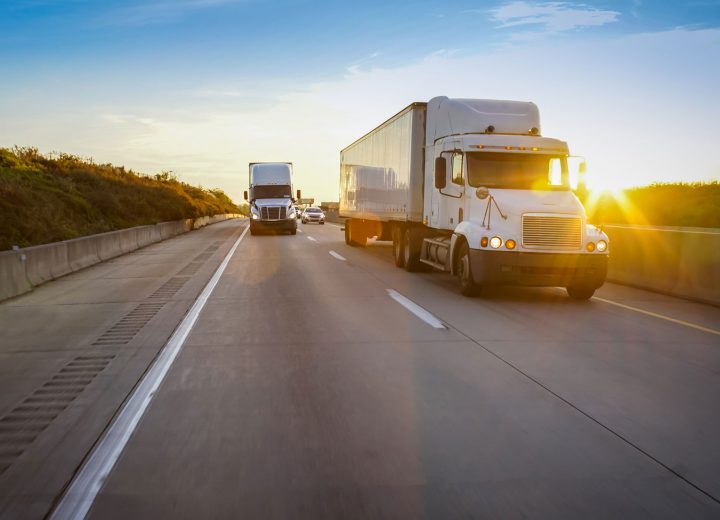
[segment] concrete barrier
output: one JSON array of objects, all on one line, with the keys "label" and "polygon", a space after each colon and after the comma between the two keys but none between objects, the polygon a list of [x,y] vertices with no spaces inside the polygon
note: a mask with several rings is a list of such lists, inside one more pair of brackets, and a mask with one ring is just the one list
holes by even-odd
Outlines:
[{"label": "concrete barrier", "polygon": [[192,220],[182,220],[180,221],[175,221],[163,222],[156,225],[162,241],[192,229]]},{"label": "concrete barrier", "polygon": [[161,241],[162,239],[159,226],[157,225],[140,226],[135,228],[136,242],[138,249],[154,243]]},{"label": "concrete barrier", "polygon": [[5,299],[28,292],[33,288],[28,280],[25,273],[25,263],[23,259],[23,252],[15,251],[0,252],[0,299]]},{"label": "concrete barrier", "polygon": [[0,301],[28,292],[34,287],[46,282],[85,268],[95,264],[192,230],[198,221],[200,227],[232,218],[236,218],[241,215],[224,214],[194,219],[187,219],[125,229],[55,243],[36,246],[10,251],[0,252]]},{"label": "concrete barrier", "polygon": [[36,286],[69,273],[73,271],[68,259],[67,243],[63,242],[57,243],[30,247],[22,250],[26,257],[25,266],[27,279],[32,286]]},{"label": "concrete barrier", "polygon": [[194,220],[193,225],[193,229],[198,229],[203,227],[209,224],[210,217],[204,216],[203,217],[199,217]]},{"label": "concrete barrier", "polygon": [[84,237],[65,241],[67,249],[68,260],[72,271],[77,271],[83,269],[101,261],[101,259],[98,254],[98,243],[97,234],[92,236]]},{"label": "concrete barrier", "polygon": [[720,305],[720,229],[608,225],[603,227],[610,240],[610,257],[608,281],[649,289],[654,291],[713,304]]}]

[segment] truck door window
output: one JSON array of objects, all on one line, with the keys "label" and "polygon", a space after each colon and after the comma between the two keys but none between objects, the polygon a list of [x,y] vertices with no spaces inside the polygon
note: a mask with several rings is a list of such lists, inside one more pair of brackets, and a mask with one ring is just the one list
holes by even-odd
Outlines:
[{"label": "truck door window", "polygon": [[452,155],[452,182],[459,185],[464,186],[465,182],[464,180],[463,167],[463,155],[458,153]]}]

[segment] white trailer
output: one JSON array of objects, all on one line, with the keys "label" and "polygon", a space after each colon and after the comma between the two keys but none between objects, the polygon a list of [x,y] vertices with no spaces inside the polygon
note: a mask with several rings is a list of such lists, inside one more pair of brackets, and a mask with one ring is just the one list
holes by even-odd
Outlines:
[{"label": "white trailer", "polygon": [[[340,217],[346,217],[345,240],[349,245],[364,246],[369,238],[392,240],[395,265],[413,271],[433,268],[457,275],[463,295],[478,294],[484,286],[502,284],[538,286],[564,286],[572,298],[587,299],[605,282],[608,257],[608,238],[600,229],[588,224],[584,208],[572,191],[573,179],[566,142],[541,136],[537,105],[527,102],[435,97],[427,103],[414,103],[341,151],[340,186]],[[584,168],[579,169],[581,184]]]},{"label": "white trailer", "polygon": [[[261,231],[286,231],[295,236],[297,228],[297,219],[296,210],[292,196],[292,163],[274,163],[249,163],[249,191],[244,191],[244,198],[250,202],[251,217],[250,224],[250,232],[254,235]],[[301,193],[298,189],[296,198],[300,199]]]}]

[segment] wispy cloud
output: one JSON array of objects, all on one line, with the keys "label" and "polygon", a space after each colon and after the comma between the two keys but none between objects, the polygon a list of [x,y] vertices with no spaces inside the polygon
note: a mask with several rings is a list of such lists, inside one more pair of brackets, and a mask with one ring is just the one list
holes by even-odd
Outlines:
[{"label": "wispy cloud", "polygon": [[523,1],[515,1],[500,6],[489,11],[492,20],[499,23],[498,28],[505,28],[525,26],[546,33],[555,33],[593,26],[600,26],[618,21],[620,13],[616,11],[598,9],[582,4],[577,4],[566,2],[545,2],[539,3]]},{"label": "wispy cloud", "polygon": [[148,2],[142,2],[112,10],[99,17],[99,22],[109,25],[132,26],[139,26],[173,22],[178,20],[190,13],[205,9],[243,2],[243,0],[155,0]]},{"label": "wispy cloud", "polygon": [[382,52],[376,51],[371,54],[357,60],[346,68],[346,71],[351,75],[357,74],[361,70],[361,66],[369,62],[371,62],[382,55]]}]

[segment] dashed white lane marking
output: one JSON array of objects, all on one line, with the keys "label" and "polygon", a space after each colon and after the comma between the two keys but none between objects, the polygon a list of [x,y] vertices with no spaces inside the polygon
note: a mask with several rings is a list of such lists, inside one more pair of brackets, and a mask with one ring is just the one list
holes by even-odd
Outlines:
[{"label": "dashed white lane marking", "polygon": [[610,300],[594,296],[592,299],[616,306],[636,312],[681,325],[699,330],[716,335],[720,335],[720,330],[713,329],[694,324],[689,322],[669,317],[664,315],[638,308],[623,304]]},{"label": "dashed white lane marking", "polygon": [[447,327],[435,316],[411,300],[392,289],[387,289],[388,295],[418,317],[436,329],[446,329]]},{"label": "dashed white lane marking", "polygon": [[314,237],[310,236],[307,236],[307,239],[313,241],[313,242],[317,242],[317,241]]},{"label": "dashed white lane marking", "polygon": [[346,258],[339,254],[334,251],[330,250],[332,251],[329,251],[329,254],[335,258],[341,261],[346,261]]},{"label": "dashed white lane marking", "polygon": [[297,229],[297,233],[302,233],[304,232],[300,229]]},{"label": "dashed white lane marking", "polygon": [[205,304],[218,282],[230,260],[250,227],[246,227],[169,340],[124,405],[82,466],[70,484],[51,516],[51,520],[81,520],[85,518],[103,484],[116,463],[136,427],[181,349]]}]

